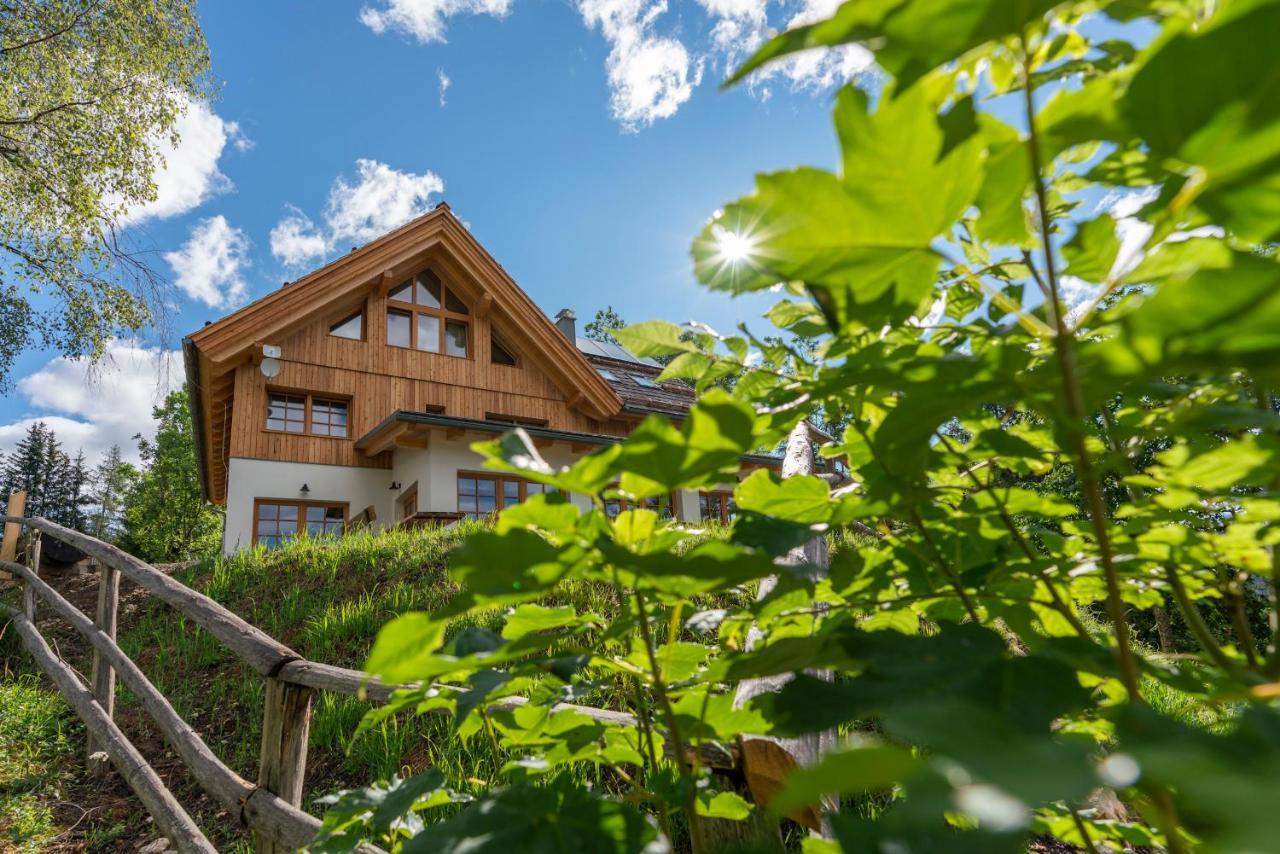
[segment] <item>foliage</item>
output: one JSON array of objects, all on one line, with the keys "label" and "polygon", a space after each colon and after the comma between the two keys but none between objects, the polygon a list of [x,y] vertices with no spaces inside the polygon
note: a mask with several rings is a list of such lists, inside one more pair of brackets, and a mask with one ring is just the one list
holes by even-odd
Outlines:
[{"label": "foliage", "polygon": [[221,526],[220,516],[204,499],[201,489],[191,417],[186,389],[179,389],[170,393],[153,414],[158,423],[154,440],[136,436],[144,469],[127,495],[124,508],[125,522],[124,540],[127,546],[145,559],[152,561],[171,561],[200,556],[216,549]]},{"label": "foliage", "polygon": [[[807,850],[1023,851],[1033,833],[1089,848],[1157,845],[1172,851],[1257,851],[1275,847],[1271,811],[1280,759],[1274,588],[1280,565],[1280,422],[1273,402],[1280,345],[1280,268],[1273,255],[1280,176],[1280,56],[1257,34],[1280,27],[1278,2],[891,0],[853,3],[768,41],[737,75],[805,49],[857,42],[872,48],[888,79],[873,93],[846,87],[834,105],[841,165],[758,175],[755,192],[722,208],[693,243],[695,272],[708,287],[736,294],[779,287],[784,298],[766,315],[781,331],[811,343],[644,323],[614,334],[639,356],[671,358],[663,376],[695,382],[702,397],[681,428],[650,418],[623,444],[555,470],[519,431],[478,447],[492,467],[590,496],[615,483],[634,498],[734,480],[740,454],[781,441],[808,412],[842,413],[843,433],[821,453],[850,472],[850,487],[757,473],[736,485],[739,514],[726,538],[707,541],[642,509],[610,518],[547,495],[512,509],[454,552],[449,573],[462,592],[437,610],[401,616],[383,628],[366,667],[385,678],[418,683],[365,725],[408,710],[449,714],[459,738],[487,737],[507,760],[474,806],[440,825],[437,793],[459,781],[440,779],[394,804],[404,823],[387,822],[388,798],[331,814],[401,850],[510,848],[509,825],[555,822],[564,772],[585,765],[608,771],[608,786],[590,794],[656,820],[662,844],[713,850],[717,836],[707,806],[739,799],[725,778],[663,754],[750,734],[788,738],[835,732],[839,743],[756,812],[843,801],[830,815],[831,842]],[[1179,662],[1151,653],[1133,638],[1130,616],[1172,602],[1198,645]],[[837,550],[825,578],[790,551],[820,532],[849,525],[863,532],[861,543]],[[622,680],[634,720],[607,724],[551,709],[556,702],[607,702],[598,689]],[[587,611],[540,605],[568,584],[613,589],[608,609]],[[775,572],[779,579],[757,603],[708,611],[705,596],[747,591]],[[1234,616],[1230,643],[1206,627],[1200,606],[1222,601]],[[777,691],[735,704],[743,680],[796,673]],[[1088,804],[1098,786],[1116,789],[1129,811],[1106,818]],[[1270,627],[1239,618],[1249,590],[1272,600]],[[521,816],[498,806],[544,782],[549,789]],[[501,632],[456,624],[498,611],[507,616]],[[616,835],[600,848],[638,851],[649,839]],[[512,693],[529,699],[515,711],[489,704]],[[740,376],[731,392],[713,386],[728,373]]]},{"label": "foliage", "polygon": [[175,121],[192,101],[208,97],[208,54],[192,3],[187,0],[20,0],[0,6],[0,143],[0,392],[6,388],[14,358],[28,346],[50,348],[69,356],[101,357],[108,339],[125,330],[137,330],[151,321],[162,283],[139,254],[130,250],[116,233],[130,212],[157,195],[153,177],[165,143],[176,143]]},{"label": "foliage", "polygon": [[0,684],[0,844],[6,851],[31,852],[42,850],[56,838],[55,823],[52,813],[67,756],[71,751],[74,716],[57,693],[42,687],[36,676],[7,676]]},{"label": "foliage", "polygon": [[123,460],[119,445],[113,445],[94,469],[92,480],[93,484],[90,496],[93,508],[87,523],[87,532],[100,539],[114,540],[123,533],[125,499],[139,477],[138,468]]},{"label": "foliage", "polygon": [[625,321],[610,305],[603,309],[598,309],[593,319],[584,326],[584,334],[588,339],[602,343],[619,344],[613,333],[627,326]]},{"label": "foliage", "polygon": [[76,529],[84,529],[86,520],[85,507],[91,500],[87,492],[90,486],[90,474],[86,469],[83,451],[78,451],[75,458],[68,457],[52,428],[38,420],[28,427],[27,432],[4,461],[3,469],[0,473],[0,493],[6,502],[12,493],[24,490],[27,494],[25,515],[43,517]]}]

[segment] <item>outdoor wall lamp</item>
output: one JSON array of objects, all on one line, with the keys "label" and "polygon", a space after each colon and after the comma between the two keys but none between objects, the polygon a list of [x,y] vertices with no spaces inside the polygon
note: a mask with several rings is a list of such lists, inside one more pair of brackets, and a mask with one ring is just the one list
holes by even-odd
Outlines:
[{"label": "outdoor wall lamp", "polygon": [[397,481],[392,481],[389,488],[394,491],[395,490],[400,490],[402,487],[401,482]]},{"label": "outdoor wall lamp", "polygon": [[309,494],[310,489],[307,483],[304,483],[300,488],[299,492],[304,495]]}]

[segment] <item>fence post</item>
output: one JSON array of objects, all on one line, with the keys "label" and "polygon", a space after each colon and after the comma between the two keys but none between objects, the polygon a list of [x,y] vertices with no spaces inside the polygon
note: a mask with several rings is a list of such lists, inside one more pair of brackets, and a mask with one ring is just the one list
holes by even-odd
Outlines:
[{"label": "fence post", "polygon": [[[22,525],[15,522],[7,522],[4,526],[3,538],[0,542],[0,560],[15,561]],[[23,517],[25,513],[26,491],[17,491],[10,494],[8,498],[6,514],[11,517]],[[12,581],[12,577],[8,572],[0,571],[0,579],[4,582],[1,586],[8,586]]]},{"label": "fence post", "polygon": [[[35,575],[39,575],[41,555],[41,532],[34,530],[30,530],[27,551],[26,565]],[[37,603],[37,596],[34,587],[27,583],[24,587],[23,609],[27,618],[34,623]]]},{"label": "fence post", "polygon": [[[267,676],[265,680],[263,726],[258,785],[296,807],[301,807],[306,764],[310,720],[314,690]],[[267,854],[286,851],[261,834],[255,834],[255,850]]]},{"label": "fence post", "polygon": [[[95,620],[95,626],[112,640],[116,641],[117,631],[120,573],[112,567],[95,560],[99,567],[98,599]],[[115,670],[95,647],[92,654],[92,685],[94,698],[109,718],[113,718],[115,691]],[[93,737],[89,735],[87,747],[87,764],[91,776],[102,778],[110,773],[111,764],[99,753],[100,749]]]}]

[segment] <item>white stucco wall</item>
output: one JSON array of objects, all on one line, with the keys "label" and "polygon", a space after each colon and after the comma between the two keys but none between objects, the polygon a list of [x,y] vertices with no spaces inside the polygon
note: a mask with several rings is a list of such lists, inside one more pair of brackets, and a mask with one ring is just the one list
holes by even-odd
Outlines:
[{"label": "white stucco wall", "polygon": [[[389,489],[393,472],[382,469],[232,458],[229,467],[223,549],[226,554],[254,543],[253,519],[254,503],[256,498],[269,499],[347,502],[354,515],[370,505],[375,507],[380,524],[394,519],[393,506],[395,493]],[[304,483],[310,488],[305,495],[299,491]]]},{"label": "white stucco wall", "polygon": [[[352,516],[371,504],[376,510],[378,527],[393,525],[399,521],[397,499],[416,482],[419,511],[450,512],[457,510],[457,472],[464,471],[484,472],[481,458],[469,449],[475,437],[447,440],[442,432],[433,433],[428,449],[402,448],[394,450],[392,470],[235,458],[230,461],[223,548],[227,554],[254,543],[254,499],[270,499],[347,502]],[[570,465],[582,455],[573,453],[567,444],[557,444],[540,451],[549,464],[556,467]],[[682,489],[678,500],[683,521],[700,521],[698,492]],[[573,494],[569,500],[585,511],[592,503],[587,495]],[[305,495],[299,491],[304,482],[310,489]],[[391,489],[392,483],[400,483],[400,489]]]}]

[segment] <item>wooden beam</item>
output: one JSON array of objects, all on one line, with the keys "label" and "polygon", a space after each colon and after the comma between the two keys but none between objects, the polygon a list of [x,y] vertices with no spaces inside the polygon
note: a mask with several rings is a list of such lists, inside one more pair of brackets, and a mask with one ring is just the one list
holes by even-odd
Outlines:
[{"label": "wooden beam", "polygon": [[[315,693],[312,689],[268,677],[265,681],[264,716],[258,784],[260,788],[273,793],[295,808],[301,806],[306,767],[307,750],[313,697]],[[267,854],[283,854],[294,849],[277,845],[268,835],[255,835],[257,851]]]},{"label": "wooden beam", "polygon": [[[99,576],[95,628],[114,643],[117,636],[119,589],[120,573],[112,567],[99,563]],[[100,650],[95,647],[92,654],[91,683],[95,699],[108,717],[113,717],[115,694],[115,670]],[[91,776],[103,778],[109,770],[109,765],[96,758],[98,750],[95,739],[90,734],[87,745],[88,765]]]},{"label": "wooden beam", "polygon": [[462,437],[465,432],[462,428],[450,428],[445,430],[445,436],[447,440],[452,441]]},{"label": "wooden beam", "polygon": [[[22,526],[20,518],[16,518],[11,522],[7,522],[4,527],[3,541],[0,545],[0,560],[13,561],[17,558],[17,548]],[[9,517],[24,517],[25,509],[27,494],[24,489],[11,494],[8,499],[7,513]]]},{"label": "wooden beam", "polygon": [[400,422],[389,427],[385,433],[367,446],[361,450],[367,456],[372,457],[394,448],[402,437],[409,431],[411,425],[405,422]]},{"label": "wooden beam", "polygon": [[484,319],[489,313],[494,303],[492,295],[488,293],[484,293],[475,304],[473,311],[473,315],[478,319]]}]

